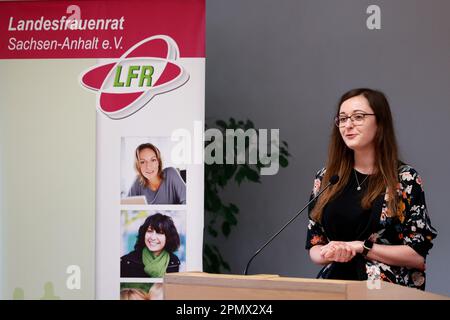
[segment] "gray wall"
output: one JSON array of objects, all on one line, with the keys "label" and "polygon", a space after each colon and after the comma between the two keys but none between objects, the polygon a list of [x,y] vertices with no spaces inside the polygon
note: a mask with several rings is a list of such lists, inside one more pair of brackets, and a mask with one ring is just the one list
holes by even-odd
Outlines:
[{"label": "gray wall", "polygon": [[[217,241],[225,258],[231,265],[233,273],[242,273],[248,259],[257,247],[301,208],[309,196],[314,173],[324,165],[332,118],[338,98],[343,92],[355,87],[366,86],[380,89],[387,94],[392,106],[402,157],[419,171],[425,182],[427,201],[432,222],[439,232],[427,264],[428,283],[427,291],[450,294],[450,278],[446,272],[450,259],[450,218],[448,211],[450,145],[450,40],[450,2],[445,0],[399,0],[395,1],[325,0],[207,0],[207,37],[206,112],[207,122],[230,117],[253,120],[258,128],[279,128],[281,138],[289,143],[292,156],[289,166],[274,176],[262,177],[263,184],[244,184],[239,188],[234,186],[224,191],[224,197],[240,206],[239,224],[226,241]],[[304,247],[307,218],[303,215],[292,225],[253,262],[250,273],[269,273],[298,277],[314,277],[320,269],[311,263]],[[381,6],[381,30],[369,31],[366,26],[366,9],[371,3]]]}]

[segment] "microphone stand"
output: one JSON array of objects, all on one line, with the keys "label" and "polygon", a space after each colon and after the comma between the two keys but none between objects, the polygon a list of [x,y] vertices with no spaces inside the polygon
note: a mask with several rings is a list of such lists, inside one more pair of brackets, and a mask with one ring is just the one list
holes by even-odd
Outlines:
[{"label": "microphone stand", "polygon": [[312,203],[314,201],[327,189],[332,185],[335,184],[330,182],[329,182],[327,186],[324,188],[312,199],[292,218],[275,234],[261,247],[255,252],[248,262],[246,267],[244,271],[244,275],[248,275],[248,270],[250,265],[253,260],[270,242],[275,238],[291,223]]}]

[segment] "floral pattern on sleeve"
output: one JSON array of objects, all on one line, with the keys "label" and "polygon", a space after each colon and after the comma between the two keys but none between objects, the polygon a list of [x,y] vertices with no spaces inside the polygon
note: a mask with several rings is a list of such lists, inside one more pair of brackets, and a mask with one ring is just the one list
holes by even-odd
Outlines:
[{"label": "floral pattern on sleeve", "polygon": [[402,223],[402,229],[399,236],[403,243],[412,247],[414,250],[425,258],[433,245],[432,240],[437,236],[437,232],[431,225],[426,206],[422,179],[414,169],[405,165],[400,172],[401,186],[398,191],[402,199],[401,205],[399,209],[400,219]]},{"label": "floral pattern on sleeve", "polygon": [[[307,231],[307,236],[305,248],[308,250],[316,245],[324,245],[328,243],[328,241],[324,231],[323,226],[319,223],[309,218],[309,221]],[[322,168],[316,175],[314,182],[313,188],[310,199],[314,197],[319,193],[321,185],[322,179],[325,173],[325,168]],[[314,202],[309,206],[308,210],[309,216],[315,204]]]}]

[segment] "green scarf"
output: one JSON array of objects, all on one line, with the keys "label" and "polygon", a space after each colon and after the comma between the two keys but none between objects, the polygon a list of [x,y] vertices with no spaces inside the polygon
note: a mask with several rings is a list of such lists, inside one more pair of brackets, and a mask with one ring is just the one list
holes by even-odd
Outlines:
[{"label": "green scarf", "polygon": [[142,261],[144,265],[144,269],[145,273],[149,275],[152,278],[162,278],[166,272],[167,267],[169,263],[170,257],[169,253],[164,250],[158,255],[160,256],[155,256],[153,252],[152,252],[145,246],[142,253]]}]

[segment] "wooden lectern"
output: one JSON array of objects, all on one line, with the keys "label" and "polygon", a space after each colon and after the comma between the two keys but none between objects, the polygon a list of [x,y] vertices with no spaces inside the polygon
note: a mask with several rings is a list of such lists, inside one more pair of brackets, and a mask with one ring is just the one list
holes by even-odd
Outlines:
[{"label": "wooden lectern", "polygon": [[350,299],[357,300],[401,300],[416,299],[425,300],[436,299],[441,300],[450,298],[443,296],[381,281],[376,282],[294,278],[281,277],[276,275],[254,275],[250,276],[234,275],[222,275],[197,272],[188,272],[184,273],[169,273],[164,276],[164,299],[169,300],[293,300],[309,299],[344,300]]}]

